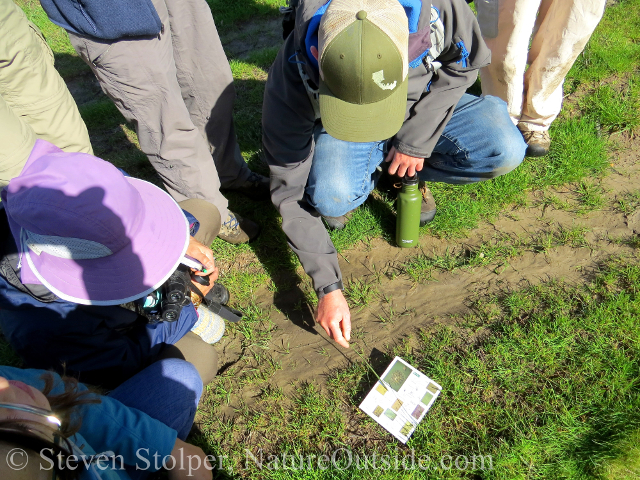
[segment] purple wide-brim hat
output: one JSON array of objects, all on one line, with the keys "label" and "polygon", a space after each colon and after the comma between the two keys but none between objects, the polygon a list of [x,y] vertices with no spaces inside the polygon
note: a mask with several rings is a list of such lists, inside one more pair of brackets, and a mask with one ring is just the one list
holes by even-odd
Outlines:
[{"label": "purple wide-brim hat", "polygon": [[22,283],[41,283],[62,299],[84,305],[118,305],[144,296],[161,286],[177,268],[189,244],[189,225],[181,209],[169,195],[154,185],[141,180],[125,176],[113,165],[91,155],[80,153],[66,153],[46,141],[38,140],[21,174],[12,180],[1,194],[11,229],[20,254]]}]

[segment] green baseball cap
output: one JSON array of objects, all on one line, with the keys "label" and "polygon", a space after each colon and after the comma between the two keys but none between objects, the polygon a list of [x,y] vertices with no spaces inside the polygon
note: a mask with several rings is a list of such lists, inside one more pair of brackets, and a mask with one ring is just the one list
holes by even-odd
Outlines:
[{"label": "green baseball cap", "polygon": [[366,142],[382,140],[392,137],[398,132],[404,121],[406,109],[408,82],[408,21],[404,10],[397,0],[363,0],[355,2],[347,0],[333,0],[324,15],[319,30],[320,57],[319,61],[321,78],[319,89],[320,112],[324,128],[334,138],[354,142]]}]

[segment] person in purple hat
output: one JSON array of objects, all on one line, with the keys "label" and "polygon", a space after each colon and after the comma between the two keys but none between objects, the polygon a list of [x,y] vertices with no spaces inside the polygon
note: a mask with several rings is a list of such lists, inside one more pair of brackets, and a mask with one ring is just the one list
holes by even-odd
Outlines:
[{"label": "person in purple hat", "polygon": [[[211,250],[193,238],[199,224],[166,193],[151,183],[124,175],[110,163],[84,153],[66,153],[46,141],[38,140],[23,170],[1,193],[0,228],[0,329],[29,368],[52,369],[79,377],[85,382],[113,388],[159,359],[178,357],[194,363],[204,383],[208,383],[217,372],[217,357],[212,344],[222,336],[225,321],[202,306],[196,310],[189,296],[189,269],[181,266],[187,254],[201,263],[205,269],[199,275],[215,283],[218,273]],[[209,296],[217,290],[198,282],[199,295]],[[174,285],[185,286],[181,293]]]}]

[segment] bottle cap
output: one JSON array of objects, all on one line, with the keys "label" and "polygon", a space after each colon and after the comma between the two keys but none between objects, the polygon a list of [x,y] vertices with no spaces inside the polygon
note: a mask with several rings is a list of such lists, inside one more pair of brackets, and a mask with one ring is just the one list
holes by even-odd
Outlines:
[{"label": "bottle cap", "polygon": [[412,177],[406,174],[405,175],[402,179],[403,186],[404,185],[415,185],[419,183],[418,175],[416,174],[415,173]]}]

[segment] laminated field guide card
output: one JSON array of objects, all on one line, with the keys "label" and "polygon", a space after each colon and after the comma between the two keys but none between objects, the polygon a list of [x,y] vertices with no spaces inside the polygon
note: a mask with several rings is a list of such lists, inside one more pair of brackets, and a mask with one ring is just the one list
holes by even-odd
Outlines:
[{"label": "laminated field guide card", "polygon": [[442,387],[399,357],[395,358],[363,401],[358,407],[403,443],[406,443],[417,426],[440,394]]}]

